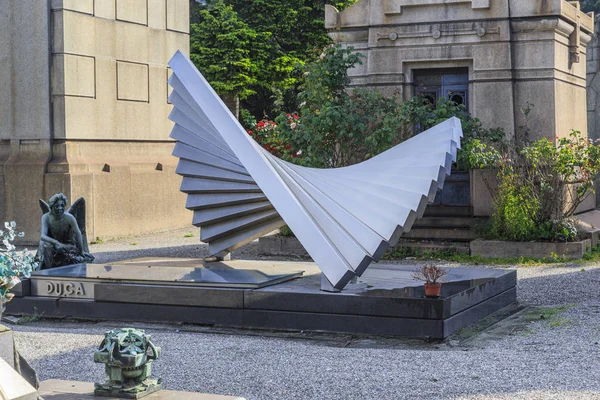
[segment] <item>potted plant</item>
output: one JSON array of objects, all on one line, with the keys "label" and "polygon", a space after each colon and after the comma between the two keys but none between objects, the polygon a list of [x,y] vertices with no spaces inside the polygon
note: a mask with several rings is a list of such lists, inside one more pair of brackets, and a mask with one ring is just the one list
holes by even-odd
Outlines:
[{"label": "potted plant", "polygon": [[426,264],[419,267],[414,271],[413,276],[414,280],[420,280],[425,281],[424,288],[425,286],[425,293],[426,297],[439,297],[441,290],[441,281],[444,276],[447,275],[447,270],[439,267],[433,264]]},{"label": "potted plant", "polygon": [[13,221],[9,223],[5,222],[5,231],[0,230],[0,237],[5,248],[0,248],[0,322],[4,306],[4,304],[11,300],[15,295],[8,291],[20,282],[19,276],[23,276],[29,278],[33,270],[37,268],[38,263],[34,260],[34,256],[27,251],[27,249],[18,252],[12,242],[16,236],[23,237],[24,233],[15,234],[16,223]]}]

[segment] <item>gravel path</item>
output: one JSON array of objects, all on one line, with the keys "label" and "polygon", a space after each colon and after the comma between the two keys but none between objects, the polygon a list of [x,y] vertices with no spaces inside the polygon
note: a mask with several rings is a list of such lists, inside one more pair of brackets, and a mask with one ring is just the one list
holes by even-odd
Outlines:
[{"label": "gravel path", "polygon": [[[577,264],[518,268],[518,297],[521,305],[532,306],[516,316],[518,323],[511,328],[509,321],[504,321],[475,336],[455,337],[440,343],[372,337],[354,337],[346,335],[277,334],[169,325],[137,325],[153,335],[153,341],[163,347],[163,355],[153,366],[153,375],[162,377],[170,389],[242,396],[250,400],[291,399],[600,399],[600,356],[600,302],[597,295],[600,278],[600,265]],[[123,325],[109,322],[95,323],[62,322],[46,320],[13,326],[20,351],[33,365],[42,379],[64,379],[95,382],[103,379],[103,366],[92,362],[92,354],[106,330]],[[138,257],[202,257],[207,249],[199,241],[196,228],[159,234],[124,238],[90,246],[99,263]],[[234,253],[234,258],[257,259],[255,242]]]}]

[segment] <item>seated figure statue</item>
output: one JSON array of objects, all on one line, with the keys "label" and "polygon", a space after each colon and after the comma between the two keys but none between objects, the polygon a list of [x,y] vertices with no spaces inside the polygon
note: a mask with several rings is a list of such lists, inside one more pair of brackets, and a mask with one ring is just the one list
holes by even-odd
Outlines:
[{"label": "seated figure statue", "polygon": [[42,221],[41,237],[38,252],[36,257],[40,264],[40,269],[46,269],[73,264],[92,262],[95,258],[89,253],[85,229],[85,199],[80,198],[65,212],[67,200],[65,194],[59,193],[51,197],[48,204],[40,199],[40,206],[43,212]]}]

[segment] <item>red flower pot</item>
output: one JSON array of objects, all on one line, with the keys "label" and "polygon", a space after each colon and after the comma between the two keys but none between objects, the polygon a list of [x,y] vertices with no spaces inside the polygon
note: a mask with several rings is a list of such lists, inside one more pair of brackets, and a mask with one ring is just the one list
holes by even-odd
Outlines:
[{"label": "red flower pot", "polygon": [[441,292],[441,283],[425,283],[424,285],[425,289],[425,293],[426,297],[439,297]]}]

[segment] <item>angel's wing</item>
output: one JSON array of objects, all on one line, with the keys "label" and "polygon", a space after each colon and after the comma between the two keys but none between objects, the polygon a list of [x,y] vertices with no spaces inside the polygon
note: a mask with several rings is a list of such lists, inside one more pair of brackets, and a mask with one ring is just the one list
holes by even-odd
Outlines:
[{"label": "angel's wing", "polygon": [[71,205],[67,212],[74,216],[76,220],[82,236],[82,244],[84,252],[89,253],[88,243],[87,239],[86,230],[86,218],[85,201],[83,197],[80,197]]},{"label": "angel's wing", "polygon": [[43,214],[49,213],[50,212],[50,208],[49,204],[44,201],[45,200],[40,199],[39,201],[40,207],[42,211]]}]

